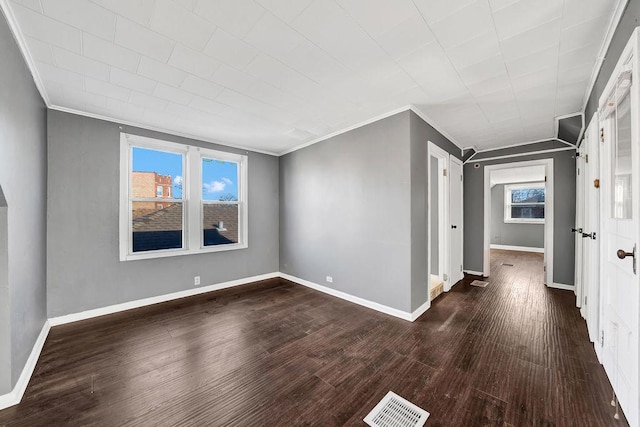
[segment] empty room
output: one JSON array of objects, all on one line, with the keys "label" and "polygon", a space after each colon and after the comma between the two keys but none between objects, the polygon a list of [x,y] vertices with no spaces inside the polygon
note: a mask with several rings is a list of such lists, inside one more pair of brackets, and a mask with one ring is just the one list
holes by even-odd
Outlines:
[{"label": "empty room", "polygon": [[299,426],[640,426],[640,275],[637,257],[640,235],[640,0],[0,0],[0,426]]}]

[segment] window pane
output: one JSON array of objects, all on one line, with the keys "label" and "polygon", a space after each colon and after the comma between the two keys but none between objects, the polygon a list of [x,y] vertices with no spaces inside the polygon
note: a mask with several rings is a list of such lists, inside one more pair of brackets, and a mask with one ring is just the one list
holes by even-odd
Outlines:
[{"label": "window pane", "polygon": [[203,204],[203,220],[204,246],[220,245],[229,244],[233,244],[238,242],[238,204]]},{"label": "window pane", "polygon": [[183,210],[183,203],[159,203],[155,201],[153,202],[132,202],[133,252],[139,252],[155,250],[182,248]]},{"label": "window pane", "polygon": [[631,219],[632,215],[632,181],[631,177],[632,169],[632,149],[630,103],[630,95],[628,94],[620,102],[617,108],[616,115],[616,124],[617,130],[614,134],[615,143],[614,144],[613,186],[612,197],[612,217],[618,219]]},{"label": "window pane", "polygon": [[517,206],[511,206],[511,218],[516,219],[516,218],[527,219],[544,219],[544,205],[521,205]]},{"label": "window pane", "polygon": [[237,163],[207,158],[202,158],[202,200],[209,201],[238,201],[238,165]]},{"label": "window pane", "polygon": [[182,154],[132,147],[132,192],[131,196],[135,198],[153,198],[157,197],[182,199],[183,158]]},{"label": "window pane", "polygon": [[527,189],[515,189],[511,191],[511,203],[541,203],[545,201],[545,188],[529,188]]}]

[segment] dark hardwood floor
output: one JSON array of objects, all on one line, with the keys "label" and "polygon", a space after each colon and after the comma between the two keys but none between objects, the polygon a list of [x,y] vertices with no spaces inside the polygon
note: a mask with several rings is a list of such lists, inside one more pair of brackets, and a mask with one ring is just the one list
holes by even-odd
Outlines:
[{"label": "dark hardwood floor", "polygon": [[612,390],[587,336],[586,326],[574,304],[574,293],[544,287],[541,254],[493,251],[491,283],[485,288],[470,287],[471,276],[434,301],[432,308],[413,324],[277,279],[52,328],[22,403],[0,412],[0,425],[22,426],[55,425],[237,425],[241,426],[338,425],[363,425],[362,419],[390,389],[432,413],[427,426],[475,426],[494,425],[517,426],[625,426],[625,420],[615,421],[610,403]]}]

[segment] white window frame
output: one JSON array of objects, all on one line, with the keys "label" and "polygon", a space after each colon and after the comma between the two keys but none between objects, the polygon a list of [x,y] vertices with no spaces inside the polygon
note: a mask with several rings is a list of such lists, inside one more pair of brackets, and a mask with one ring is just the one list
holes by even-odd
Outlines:
[{"label": "white window frame", "polygon": [[[535,224],[545,224],[545,218],[512,218],[511,215],[511,207],[521,205],[543,205],[545,208],[545,217],[547,213],[546,202],[547,198],[546,189],[546,182],[536,182],[532,183],[518,184],[506,184],[504,187],[504,223]],[[513,190],[528,189],[534,189],[537,188],[541,188],[545,189],[545,202],[539,203],[511,203],[511,194]]]},{"label": "white window frame", "polygon": [[[130,134],[120,133],[120,198],[119,221],[119,246],[120,260],[125,261],[156,258],[244,249],[248,247],[248,156],[215,150]],[[132,151],[133,147],[183,154],[182,199],[162,199],[163,203],[174,201],[183,203],[183,247],[178,249],[165,249],[133,253],[132,247],[132,211],[131,207],[132,171]],[[232,244],[204,246],[204,234],[202,224],[202,157],[238,163],[238,210],[239,214],[238,227],[238,243]],[[155,201],[160,198],[151,198]]]}]

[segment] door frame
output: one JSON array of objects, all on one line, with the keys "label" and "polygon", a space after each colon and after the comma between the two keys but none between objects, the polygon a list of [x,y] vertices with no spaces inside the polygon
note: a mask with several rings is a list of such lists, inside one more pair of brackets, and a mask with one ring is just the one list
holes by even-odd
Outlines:
[{"label": "door frame", "polygon": [[428,286],[429,292],[431,288],[431,249],[432,237],[431,228],[432,224],[431,217],[431,156],[435,157],[438,161],[439,177],[438,194],[438,209],[440,226],[438,230],[439,255],[438,259],[439,269],[439,274],[444,284],[444,289],[450,289],[450,276],[449,271],[444,271],[448,268],[450,256],[448,252],[449,244],[448,240],[449,234],[445,232],[450,227],[448,207],[449,207],[448,176],[442,174],[442,170],[448,170],[449,156],[447,152],[430,141],[428,141],[427,160],[427,248]]},{"label": "door frame", "polygon": [[491,172],[496,170],[527,166],[544,165],[545,169],[546,180],[545,187],[546,191],[545,200],[544,263],[546,271],[545,278],[545,282],[546,286],[550,287],[554,286],[553,277],[553,267],[554,245],[553,241],[554,223],[554,165],[553,158],[544,158],[544,159],[521,161],[484,166],[484,217],[483,222],[484,226],[483,235],[483,275],[488,278],[490,274],[490,241],[491,209],[491,189],[490,180]]}]

